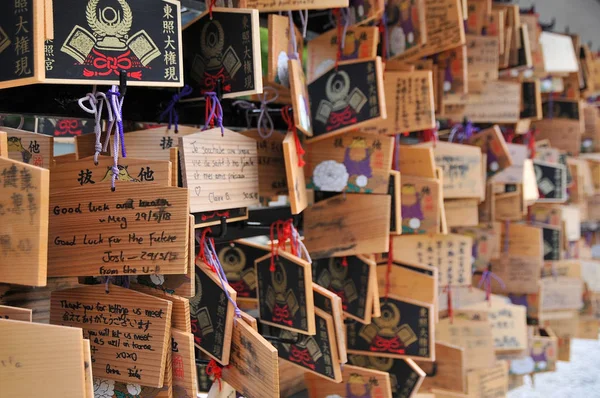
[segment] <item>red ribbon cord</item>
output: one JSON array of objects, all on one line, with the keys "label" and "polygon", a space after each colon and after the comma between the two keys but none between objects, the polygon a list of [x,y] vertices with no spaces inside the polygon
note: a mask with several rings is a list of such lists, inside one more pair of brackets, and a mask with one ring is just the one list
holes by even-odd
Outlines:
[{"label": "red ribbon cord", "polygon": [[370,351],[379,352],[386,352],[391,353],[404,354],[405,352],[404,346],[397,336],[390,339],[387,339],[377,335],[372,342],[369,348]]},{"label": "red ribbon cord", "polygon": [[346,311],[348,306],[347,304],[347,300],[345,294],[346,293],[342,290],[339,290],[339,291],[330,287],[329,290],[331,291],[339,297],[340,297],[342,304],[343,310]]},{"label": "red ribbon cord", "polygon": [[445,291],[446,289],[447,295],[447,302],[448,312],[448,316],[450,320],[450,323],[453,323],[453,312],[452,295],[451,286],[449,285],[447,285]]},{"label": "red ribbon cord", "polygon": [[283,323],[289,326],[292,326],[292,320],[288,319],[290,318],[290,313],[289,308],[287,304],[282,306],[276,303],[273,310],[273,319],[272,317],[273,322],[276,322]]},{"label": "red ribbon cord", "polygon": [[382,60],[384,64],[386,63],[387,59],[387,53],[386,48],[387,50],[387,45],[388,37],[387,37],[383,19],[381,19],[378,26],[378,30],[382,38]]},{"label": "red ribbon cord", "polygon": [[229,285],[236,291],[238,297],[250,297],[251,293],[251,292],[247,285],[243,280],[238,280],[240,281],[229,281]]},{"label": "red ribbon cord", "polygon": [[315,365],[307,349],[301,349],[294,345],[292,345],[290,351],[290,361],[301,364],[308,367],[313,370],[315,370]]},{"label": "red ribbon cord", "polygon": [[206,72],[204,74],[203,84],[203,88],[207,91],[213,91],[216,89],[218,80],[219,78],[223,82],[223,92],[231,92],[231,85],[224,83],[227,79],[224,72],[224,68],[221,68],[217,73],[213,74]]},{"label": "red ribbon cord", "polygon": [[213,8],[216,4],[216,0],[211,0],[208,11],[209,11],[209,16],[212,21],[213,15],[212,13],[213,9]]},{"label": "red ribbon cord", "polygon": [[[92,48],[92,52],[95,56],[92,65],[100,71],[92,71],[84,67],[83,75],[86,77],[103,76],[107,76],[111,74],[119,75],[121,70],[128,70],[132,68],[133,64],[130,58],[131,52],[130,50],[116,57],[106,55]],[[137,71],[135,72],[128,72],[126,76],[140,81],[142,77],[142,71]]]},{"label": "red ribbon cord", "polygon": [[345,255],[342,259],[341,265],[345,267],[349,266],[348,265],[347,257]]},{"label": "red ribbon cord", "polygon": [[287,123],[288,127],[288,131],[292,131],[294,136],[295,143],[298,160],[298,167],[302,167],[306,164],[303,158],[305,151],[302,147],[300,140],[298,136],[296,127],[293,120],[293,115],[291,112],[291,107],[284,107],[281,111],[283,120]]},{"label": "red ribbon cord", "polygon": [[393,241],[390,237],[389,244],[389,246],[387,264],[385,283],[385,296],[383,296],[387,299],[389,294],[390,286],[390,276],[393,264]]},{"label": "red ribbon cord", "polygon": [[210,128],[214,128],[214,120],[217,116],[218,109],[214,111],[216,112],[211,117],[212,109],[212,102],[210,98],[211,97],[206,97],[205,106],[205,116],[206,124],[210,126]]},{"label": "red ribbon cord", "polygon": [[[280,249],[286,250],[286,242],[290,240],[290,252],[294,255],[298,255],[296,248],[292,241],[293,237],[292,233],[293,221],[294,220],[290,219],[286,221],[279,220],[271,224],[270,230],[271,250],[271,256],[270,271],[275,273],[275,257],[277,257]],[[278,243],[274,243],[276,239]]]},{"label": "red ribbon cord", "polygon": [[[212,229],[210,227],[206,227],[208,228],[203,229],[201,234],[200,241],[200,247],[198,255],[196,257],[195,262],[199,262],[197,261],[200,260],[209,267],[212,271],[216,273],[217,272],[213,265],[208,263],[206,260],[205,246],[204,243],[206,239],[213,239],[206,236],[210,233],[212,233]],[[213,244],[214,246],[214,242],[213,240]]]},{"label": "red ribbon cord", "polygon": [[213,382],[217,382],[218,380],[219,386],[219,391],[221,391],[222,387],[221,379],[222,377],[222,367],[213,359],[212,358],[206,368],[206,373],[208,376],[213,378]]},{"label": "red ribbon cord", "polygon": [[331,112],[330,118],[330,122],[325,130],[330,131],[340,128],[339,127],[357,123],[357,118],[353,114],[353,113],[348,105],[344,110],[336,112]]},{"label": "red ribbon cord", "polygon": [[340,58],[341,60],[342,50],[342,46],[341,48],[342,43],[343,27],[341,21],[341,9],[337,8],[333,10],[333,14],[336,20],[337,34],[337,50],[335,66],[336,70],[338,69]]},{"label": "red ribbon cord", "polygon": [[536,143],[535,136],[537,132],[537,129],[531,129],[528,133],[528,147],[530,154],[530,158],[533,159],[535,158],[536,150]]}]

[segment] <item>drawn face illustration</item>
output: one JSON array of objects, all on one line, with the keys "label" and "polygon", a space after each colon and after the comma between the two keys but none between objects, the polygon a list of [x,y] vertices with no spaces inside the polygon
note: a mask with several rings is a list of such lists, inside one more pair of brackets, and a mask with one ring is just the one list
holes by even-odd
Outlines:
[{"label": "drawn face illustration", "polygon": [[327,82],[326,93],[327,97],[330,102],[334,103],[334,108],[336,103],[343,102],[344,104],[349,93],[350,85],[350,79],[348,74],[344,71],[338,71],[337,73],[333,73],[329,78]]}]

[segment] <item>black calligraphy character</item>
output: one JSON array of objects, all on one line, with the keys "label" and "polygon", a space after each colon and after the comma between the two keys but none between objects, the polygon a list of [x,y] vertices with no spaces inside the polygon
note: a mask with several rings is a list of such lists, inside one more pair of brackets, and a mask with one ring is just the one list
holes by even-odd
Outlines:
[{"label": "black calligraphy character", "polygon": [[4,178],[4,188],[11,186],[15,188],[17,188],[17,169],[16,165],[12,165],[10,168],[6,169],[3,170],[2,175]]},{"label": "black calligraphy character", "polygon": [[334,147],[339,148],[343,148],[343,139],[341,138],[336,138],[334,141]]},{"label": "black calligraphy character", "polygon": [[88,169],[84,170],[86,171],[82,170],[80,171],[79,176],[77,180],[80,184],[81,185],[88,184],[95,184],[95,181],[92,180],[92,173],[93,172]]},{"label": "black calligraphy character", "polygon": [[178,344],[173,338],[172,340],[172,352],[179,352],[178,349]]},{"label": "black calligraphy character", "polygon": [[154,171],[148,166],[145,167],[147,168],[142,167],[140,172],[137,176],[140,181],[154,181],[154,175],[153,177]]},{"label": "black calligraphy character", "polygon": [[32,193],[28,193],[28,197],[27,195],[28,201],[28,208],[31,218],[32,223],[33,221],[34,215],[36,214],[37,210],[37,206],[36,204],[34,195]]},{"label": "black calligraphy character", "polygon": [[173,139],[170,137],[162,137],[161,141],[160,146],[163,150],[171,148],[173,144]]},{"label": "black calligraphy character", "polygon": [[11,237],[10,235],[0,235],[0,246],[2,249],[2,253],[6,255],[8,252],[12,250]]},{"label": "black calligraphy character", "polygon": [[26,191],[30,189],[34,189],[34,187],[32,184],[32,176],[29,170],[28,170],[24,168],[20,170],[21,189],[22,191]]},{"label": "black calligraphy character", "polygon": [[22,209],[23,201],[23,195],[19,193],[14,193],[10,196],[13,202],[13,208],[10,210],[15,214],[22,214],[23,212],[23,207]]},{"label": "black calligraphy character", "polygon": [[376,139],[373,143],[372,145],[373,149],[377,150],[381,150],[382,145],[380,140],[378,139]]},{"label": "black calligraphy character", "polygon": [[30,143],[28,148],[31,153],[40,153],[40,146],[37,142],[37,140],[32,140]]}]

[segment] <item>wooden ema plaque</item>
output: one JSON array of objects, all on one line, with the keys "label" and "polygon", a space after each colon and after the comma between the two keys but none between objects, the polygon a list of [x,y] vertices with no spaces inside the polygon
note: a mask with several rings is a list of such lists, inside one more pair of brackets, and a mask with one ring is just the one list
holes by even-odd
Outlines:
[{"label": "wooden ema plaque", "polygon": [[351,256],[347,257],[336,257],[313,260],[312,269],[313,281],[323,287],[333,292],[341,298],[344,315],[348,318],[353,319],[365,324],[371,323],[371,311],[373,298],[370,280],[376,271],[376,264],[372,261],[363,256]]},{"label": "wooden ema plaque", "polygon": [[567,175],[565,166],[561,164],[554,164],[536,160],[533,161],[533,162],[539,195],[538,203],[564,203],[567,199],[567,186],[566,179]]},{"label": "wooden ema plaque", "polygon": [[408,265],[419,266],[425,265],[438,268],[439,286],[443,287],[449,285],[454,286],[471,285],[472,238],[467,236],[452,234],[444,235],[438,234],[436,235],[406,235],[393,237],[393,251],[395,255],[394,259]]},{"label": "wooden ema plaque", "polygon": [[[288,68],[288,51],[290,51],[291,40],[290,33],[290,24],[289,17],[275,14],[268,14],[268,54],[267,77],[267,83],[273,83],[288,88],[290,87],[290,72]],[[296,41],[296,48],[301,61],[302,59],[304,46],[302,34],[297,27],[293,24]]]},{"label": "wooden ema plaque", "polygon": [[425,376],[425,374],[413,360],[409,359],[396,359],[384,357],[357,355],[352,354],[349,359],[352,365],[358,366],[385,372],[390,375],[390,379],[393,397],[408,398],[415,396],[420,387]]},{"label": "wooden ema plaque", "polygon": [[26,164],[0,156],[0,282],[34,286],[46,286],[48,247],[48,206],[49,174],[48,170]]},{"label": "wooden ema plaque", "polygon": [[[271,327],[271,335],[284,339],[286,342],[275,342],[273,345],[277,348],[279,357],[280,358],[292,364],[316,375],[334,381],[338,383],[342,381],[341,372],[335,340],[335,331],[332,317],[317,308],[315,311],[314,316],[316,327],[316,333],[313,335],[308,335],[281,329]],[[298,341],[294,343],[288,343],[287,341]]]},{"label": "wooden ema plaque", "polygon": [[234,321],[231,345],[231,353],[229,365],[222,370],[223,380],[231,385],[237,391],[245,397],[250,398],[261,398],[265,397],[276,398],[280,397],[279,382],[279,370],[277,349],[242,319],[238,318]]},{"label": "wooden ema plaque", "polygon": [[417,364],[427,375],[422,384],[421,389],[426,392],[436,388],[463,393],[466,392],[466,367],[465,369],[466,360],[464,348],[458,347],[448,344],[436,341],[435,346],[437,356],[435,362],[429,362],[415,361]]},{"label": "wooden ema plaque", "polygon": [[[67,189],[98,184],[103,185],[107,191],[112,181],[113,172],[112,168],[114,164],[114,159],[110,157],[100,156],[97,165],[94,164],[93,158],[74,160],[67,163],[51,166],[50,181],[51,191],[55,192]],[[163,161],[140,159],[127,157],[120,159],[118,167],[119,171],[116,181],[126,181],[138,183],[154,183],[163,186],[171,186],[172,169],[171,162],[167,161]]]},{"label": "wooden ema plaque", "polygon": [[48,260],[50,276],[103,276],[149,274],[185,274],[188,266],[189,222],[187,210],[189,203],[187,191],[181,188],[121,183],[113,193],[108,186],[89,186],[64,190],[51,195]]},{"label": "wooden ema plaque", "polygon": [[226,129],[223,137],[219,127],[180,138],[179,146],[182,159],[181,164],[184,184],[189,190],[191,213],[208,212],[249,206],[259,204],[258,183],[258,165],[256,141],[234,132]]},{"label": "wooden ema plaque", "polygon": [[224,99],[258,93],[262,93],[262,71],[260,51],[259,16],[257,9],[212,8],[212,15],[207,11],[187,24],[184,28],[183,35],[184,46],[183,51],[185,80],[194,88],[191,98],[203,96],[205,92],[216,92],[218,79],[222,79]]},{"label": "wooden ema plaque", "polygon": [[498,80],[499,54],[498,50],[499,46],[499,38],[491,36],[466,35],[467,64],[468,78],[468,85],[469,91],[477,91],[481,86],[483,82],[494,80]]},{"label": "wooden ema plaque", "polygon": [[467,33],[475,35],[483,34],[483,29],[487,30],[490,23],[490,18],[492,14],[491,6],[491,2],[487,0],[467,0],[462,2],[466,4],[467,11],[465,16]]},{"label": "wooden ema plaque", "polygon": [[[334,66],[337,58],[337,52],[339,47],[337,29],[333,29],[324,33],[309,41],[307,45],[307,69],[306,73],[307,81],[311,82],[316,78]],[[379,43],[379,35],[377,27],[357,26],[350,26],[346,31],[344,46],[339,60],[344,61],[360,59],[371,59],[377,57],[377,47]]]},{"label": "wooden ema plaque", "polygon": [[467,375],[467,391],[471,394],[476,394],[476,396],[483,398],[490,398],[504,396],[509,392],[509,379],[507,361],[498,361],[494,366],[469,371]]},{"label": "wooden ema plaque", "polygon": [[180,3],[172,0],[153,1],[149,0],[142,1],[120,0],[112,7],[95,0],[86,3],[75,0],[56,0],[47,12],[52,12],[52,20],[53,38],[45,42],[45,82],[68,84],[119,84],[119,72],[124,69],[127,73],[128,85],[136,86],[183,87],[183,69],[181,43],[181,8]]},{"label": "wooden ema plaque", "polygon": [[444,98],[442,114],[446,117],[456,120],[461,120],[467,118],[475,123],[516,123],[520,121],[521,88],[521,84],[517,82],[503,81],[492,81],[487,83],[481,88],[481,92],[462,95],[449,95]]},{"label": "wooden ema plaque", "polygon": [[448,343],[454,346],[464,349],[464,358],[463,365],[466,371],[481,368],[487,368],[493,366],[496,361],[493,336],[491,326],[488,322],[484,321],[472,320],[455,317],[451,321],[450,318],[442,319],[436,324],[436,341]]},{"label": "wooden ema plaque", "polygon": [[336,338],[336,345],[338,353],[339,363],[344,364],[348,362],[346,347],[344,318],[343,313],[342,301],[340,297],[334,293],[314,283],[313,284],[313,291],[314,307],[323,311],[332,317],[334,325]]},{"label": "wooden ema plaque", "polygon": [[[0,356],[2,360],[2,370],[0,374],[0,395],[4,397],[24,398],[33,396],[81,398],[86,396],[83,340],[81,329],[61,327],[36,323],[0,319]],[[60,361],[56,361],[56,352],[60,352]]]},{"label": "wooden ema plaque", "polygon": [[371,397],[392,398],[392,392],[389,373],[350,365],[345,365],[342,370],[342,383],[338,383],[321,378],[309,372],[304,373],[305,381],[309,397],[314,398],[333,396],[348,397]]},{"label": "wooden ema plaque", "polygon": [[533,122],[533,126],[537,129],[536,139],[545,139],[549,140],[552,147],[564,151],[573,156],[577,156],[580,154],[581,146],[581,123],[577,120],[553,118],[554,119],[544,119]]},{"label": "wooden ema plaque", "polygon": [[426,178],[436,178],[435,167],[435,162],[432,148],[417,147],[413,145],[400,145],[400,154],[399,165],[401,174],[405,177],[410,176]]},{"label": "wooden ema plaque", "polygon": [[500,257],[501,240],[500,239],[501,227],[499,222],[492,222],[494,223],[484,224],[483,223],[476,227],[460,227],[453,230],[457,234],[469,236],[473,239],[472,255],[475,259],[473,265],[474,269],[478,271],[482,271],[486,269],[490,261]]},{"label": "wooden ema plaque", "polygon": [[256,9],[262,12],[277,11],[315,9],[344,8],[349,6],[349,0],[310,0],[306,1],[294,0],[291,1],[287,0],[246,0],[246,7],[249,8]]},{"label": "wooden ema plaque", "polygon": [[[152,160],[171,160],[170,149],[178,146],[178,139],[183,136],[199,132],[199,128],[178,125],[178,134],[173,129],[169,130],[167,126],[158,126],[154,128],[129,132],[125,135],[127,153],[128,157],[120,160],[126,160],[130,157],[132,158]],[[84,144],[79,142],[79,136],[76,142],[76,146],[79,159],[93,155],[93,146],[92,142]],[[93,138],[93,135],[85,135],[81,137],[88,137]],[[86,150],[91,150],[88,152],[82,152]]]},{"label": "wooden ema plaque", "polygon": [[417,51],[418,52],[427,40],[427,36],[425,8],[425,0],[412,1],[406,0],[393,0],[386,3],[386,11],[388,35],[389,55],[390,59]]},{"label": "wooden ema plaque", "polygon": [[[230,351],[234,312],[234,307],[228,299],[223,286],[217,274],[206,265],[200,262],[196,264],[195,287],[196,295],[190,299],[190,308],[191,324],[195,345],[205,354],[224,366],[229,365]],[[234,289],[226,285],[229,296],[235,301],[237,295]]]},{"label": "wooden ema plaque", "polygon": [[537,120],[542,118],[542,106],[540,82],[536,80],[537,81],[526,81],[522,82],[521,107],[521,119]]},{"label": "wooden ema plaque", "polygon": [[48,169],[52,161],[54,150],[54,139],[48,136],[22,130],[5,127],[0,127],[1,130],[7,133],[8,153],[8,158],[21,162]]},{"label": "wooden ema plaque", "polygon": [[304,166],[299,165],[300,159],[298,155],[298,145],[296,133],[289,131],[283,142],[283,151],[285,162],[285,168],[288,191],[287,194],[290,202],[292,214],[299,214],[308,206],[308,202],[306,186],[305,171]]},{"label": "wooden ema plaque", "polygon": [[354,321],[347,324],[348,353],[395,358],[415,358],[430,361],[435,361],[434,334],[434,306],[432,305],[390,295],[386,298],[380,297],[381,311],[381,317],[373,319],[371,324],[365,325]]},{"label": "wooden ema plaque", "polygon": [[386,287],[389,286],[389,292],[398,297],[406,297],[421,302],[435,305],[437,301],[438,279],[438,272],[437,268],[425,266],[421,267],[408,266],[394,262],[389,272],[387,264],[381,264],[376,267],[379,290],[383,292],[386,291]]},{"label": "wooden ema plaque", "polygon": [[438,179],[415,177],[408,175],[402,175],[401,194],[402,234],[413,234],[436,233],[440,231],[440,223],[441,211],[440,207],[441,191],[441,184]]},{"label": "wooden ema plaque", "polygon": [[18,321],[32,322],[32,311],[31,309],[15,307],[0,305],[0,319],[8,319]]},{"label": "wooden ema plaque", "polygon": [[474,135],[468,140],[468,144],[476,146],[481,149],[482,154],[486,155],[486,164],[487,176],[490,177],[512,165],[512,159],[508,147],[500,129],[496,124],[492,127],[484,130]]},{"label": "wooden ema plaque", "polygon": [[549,277],[541,278],[540,297],[540,311],[548,311],[581,310],[584,305],[582,299],[584,292],[584,284],[581,278],[576,278],[570,277],[561,276],[557,277]]},{"label": "wooden ema plaque", "polygon": [[[304,242],[313,259],[326,258],[336,256],[347,256],[366,253],[379,253],[387,251],[389,242],[391,199],[389,195],[351,194],[353,195],[340,195],[321,201],[307,208],[304,213]],[[366,224],[370,228],[365,228]]]},{"label": "wooden ema plaque", "polygon": [[438,92],[442,97],[442,104],[445,97],[449,95],[462,95],[468,93],[467,52],[465,46],[459,46],[436,55],[437,76]]},{"label": "wooden ema plaque", "polygon": [[337,68],[333,67],[308,85],[308,91],[313,122],[313,128],[314,140],[323,138],[359,128],[370,122],[386,119],[386,111],[383,81],[383,70],[381,58],[377,56],[375,59],[340,62]]},{"label": "wooden ema plaque", "polygon": [[188,397],[193,398],[198,392],[194,347],[194,341],[193,334],[185,332],[172,328],[171,331],[171,349],[173,396],[175,398],[183,398]]},{"label": "wooden ema plaque", "polygon": [[6,4],[5,11],[0,19],[0,55],[2,53],[3,65],[0,71],[0,88],[5,88],[36,83],[41,81],[44,75],[44,61],[43,57],[44,47],[44,13],[47,6],[43,0],[27,0],[22,2]]},{"label": "wooden ema plaque", "polygon": [[269,138],[262,138],[257,130],[249,130],[240,133],[243,135],[256,141],[258,162],[259,197],[265,202],[280,195],[286,195],[288,192],[287,187],[286,170],[282,144],[285,136],[275,131]]},{"label": "wooden ema plaque", "polygon": [[318,191],[387,194],[389,186],[389,175],[391,167],[393,151],[393,137],[380,137],[375,135],[358,132],[350,132],[341,135],[325,139],[307,145],[307,164],[306,169],[309,180],[308,187]]},{"label": "wooden ema plaque", "polygon": [[84,336],[90,340],[92,355],[92,367],[96,377],[105,377],[113,380],[133,383],[162,388],[167,352],[170,347],[171,302],[111,284],[108,295],[103,284],[52,292],[50,323],[83,328]]},{"label": "wooden ema plaque", "polygon": [[274,260],[275,270],[270,271],[271,259],[271,253],[254,261],[258,285],[258,305],[260,321],[265,324],[275,326],[287,330],[311,335],[315,335],[314,306],[312,287],[312,276],[310,264],[306,261],[284,251],[279,251]]},{"label": "wooden ema plaque", "polygon": [[146,286],[136,283],[131,283],[130,288],[136,291],[171,302],[172,306],[171,325],[172,327],[181,331],[191,333],[191,324],[189,315],[190,311],[190,305],[188,299],[171,294]]},{"label": "wooden ema plaque", "polygon": [[290,85],[290,93],[293,112],[293,119],[296,129],[308,136],[313,136],[313,132],[311,110],[309,103],[309,96],[306,78],[304,74],[301,61],[297,59],[290,59],[288,62],[288,66]]}]

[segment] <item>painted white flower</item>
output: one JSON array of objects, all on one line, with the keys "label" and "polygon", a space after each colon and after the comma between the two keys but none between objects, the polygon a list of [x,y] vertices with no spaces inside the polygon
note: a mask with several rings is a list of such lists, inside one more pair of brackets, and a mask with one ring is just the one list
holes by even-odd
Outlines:
[{"label": "painted white flower", "polygon": [[277,76],[279,80],[282,85],[288,87],[289,85],[289,79],[288,62],[289,58],[286,52],[283,51],[278,54],[277,69]]},{"label": "painted white flower", "polygon": [[299,113],[300,123],[303,129],[308,130],[306,131],[311,131],[311,123],[309,115],[309,112],[307,108],[307,102],[303,96],[304,95],[298,94]]},{"label": "painted white flower", "polygon": [[391,29],[390,34],[390,38],[389,43],[390,47],[391,55],[396,55],[401,54],[405,51],[406,43],[405,35],[403,29],[400,27],[396,26]]},{"label": "painted white flower", "polygon": [[313,171],[313,181],[316,187],[323,191],[341,192],[346,188],[349,177],[346,167],[343,163],[340,163],[333,160],[327,160],[318,164]]},{"label": "painted white flower", "polygon": [[165,279],[164,275],[158,274],[154,274],[150,275],[150,277],[151,281],[156,285],[161,285],[164,283]]},{"label": "painted white flower", "polygon": [[115,381],[111,380],[98,378],[94,378],[94,398],[112,398],[114,395],[114,389]]},{"label": "painted white flower", "polygon": [[356,179],[356,185],[357,185],[362,188],[366,186],[368,183],[368,178],[364,175],[359,175]]},{"label": "painted white flower", "polygon": [[518,375],[521,375],[533,373],[535,368],[535,363],[533,359],[529,355],[527,357],[511,360],[510,369],[511,373]]},{"label": "painted white flower", "polygon": [[421,221],[417,218],[411,218],[409,221],[409,227],[414,230],[418,229],[420,227],[421,223]]},{"label": "painted white flower", "polygon": [[335,66],[335,61],[332,59],[328,59],[323,61],[316,67],[315,72],[315,76],[319,76],[326,72],[330,69]]},{"label": "painted white flower", "polygon": [[129,394],[136,396],[140,394],[142,390],[142,387],[138,384],[130,384],[128,383],[126,387]]}]

